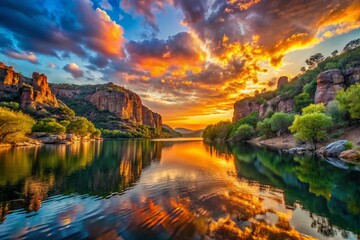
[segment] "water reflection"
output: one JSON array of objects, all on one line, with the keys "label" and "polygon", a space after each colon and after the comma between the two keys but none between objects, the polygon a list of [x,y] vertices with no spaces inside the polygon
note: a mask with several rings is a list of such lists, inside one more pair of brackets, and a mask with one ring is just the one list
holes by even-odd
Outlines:
[{"label": "water reflection", "polygon": [[355,233],[359,231],[359,177],[358,172],[339,170],[310,156],[296,157],[279,152],[243,145],[233,145],[221,144],[209,145],[199,141],[187,141],[112,140],[101,143],[89,143],[65,146],[45,146],[37,148],[7,150],[0,153],[0,211],[2,222],[0,226],[0,238],[45,238],[60,239],[64,238],[145,239],[254,239],[304,239],[308,237],[336,239],[356,239]]},{"label": "water reflection", "polygon": [[152,160],[159,161],[161,157],[161,146],[165,143],[161,143],[146,141],[110,141],[105,144],[98,142],[92,142],[69,145],[48,145],[40,147],[32,148],[2,149],[0,153],[0,191],[1,217],[0,221],[4,221],[6,214],[10,211],[22,208],[29,212],[39,210],[41,206],[41,202],[52,195],[76,193],[103,196],[107,196],[112,193],[121,192],[132,185],[140,176],[142,169],[150,164]]},{"label": "water reflection", "polygon": [[302,208],[310,211],[309,215],[312,219],[311,226],[324,236],[333,237],[338,235],[338,231],[343,237],[348,235],[346,231],[339,231],[334,228],[334,225],[355,232],[360,233],[360,176],[359,172],[350,170],[338,169],[326,162],[319,160],[315,155],[309,155],[295,156],[279,151],[263,148],[258,148],[250,145],[226,144],[216,143],[207,146],[208,151],[219,156],[224,154],[234,156],[235,160],[235,164],[239,177],[248,181],[255,181],[265,186],[282,189],[284,197],[284,203],[291,208],[300,204]]}]

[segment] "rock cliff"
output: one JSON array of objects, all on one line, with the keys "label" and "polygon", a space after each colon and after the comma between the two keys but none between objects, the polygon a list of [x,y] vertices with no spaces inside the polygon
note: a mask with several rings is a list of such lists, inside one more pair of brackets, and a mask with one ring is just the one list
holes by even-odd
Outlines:
[{"label": "rock cliff", "polygon": [[344,89],[346,87],[345,82],[345,80],[340,70],[336,69],[332,69],[321,73],[317,76],[317,86],[315,96],[315,104],[322,103],[326,104],[331,101],[334,100],[336,95],[337,91]]},{"label": "rock cliff", "polygon": [[3,101],[17,101],[22,109],[30,109],[37,110],[42,108],[45,106],[51,107],[55,107],[55,108],[59,106],[58,102],[56,98],[52,93],[50,89],[45,75],[34,72],[31,78],[27,78],[23,76],[19,73],[16,73],[11,66],[7,66],[0,62],[0,99]]},{"label": "rock cliff", "polygon": [[[344,89],[352,85],[360,82],[360,64],[349,68],[342,72],[338,69],[331,69],[320,73],[316,79],[316,90],[314,99],[314,103],[322,103],[326,104],[335,99],[337,91]],[[264,118],[268,112],[280,112],[291,113],[294,109],[294,99],[287,97],[284,95],[280,95],[266,101],[262,100],[261,96],[242,99],[236,102],[234,106],[233,122],[236,122],[240,119],[248,115],[252,112],[258,112],[260,118]],[[289,84],[287,77],[280,77],[277,84],[278,88],[285,85]]]},{"label": "rock cliff", "polygon": [[[252,97],[239,100],[234,105],[234,109],[233,122],[237,122],[240,119],[248,115],[252,112],[258,112],[260,118],[264,118],[268,112],[282,112],[289,113],[293,111],[294,103],[294,99],[283,99],[279,96],[277,96],[270,100],[264,102],[260,102],[256,97]],[[283,76],[279,78],[278,83],[278,87],[288,84],[288,78]]]},{"label": "rock cliff", "polygon": [[[51,85],[51,88],[57,98],[61,99],[79,115],[87,117],[100,127],[110,129],[123,129],[124,126],[118,122],[139,125],[143,124],[158,129],[162,129],[162,120],[160,115],[153,112],[143,105],[139,96],[133,92],[122,87],[116,85],[112,83],[100,85],[87,85],[77,86],[79,85],[55,84]],[[106,121],[107,126],[106,127],[104,121]],[[117,124],[118,126],[113,126]]]}]

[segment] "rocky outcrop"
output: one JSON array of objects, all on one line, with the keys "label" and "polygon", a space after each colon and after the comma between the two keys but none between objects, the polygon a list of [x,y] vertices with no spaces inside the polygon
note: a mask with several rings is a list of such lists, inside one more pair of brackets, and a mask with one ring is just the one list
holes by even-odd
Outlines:
[{"label": "rocky outcrop", "polygon": [[[143,124],[153,128],[162,129],[162,119],[160,115],[151,111],[147,107],[143,106],[140,97],[135,93],[120,86],[118,86],[112,83],[97,85],[84,85],[80,86],[76,85],[56,84],[50,86],[56,97],[68,104],[78,115],[82,115],[89,118],[91,120],[95,120],[101,118],[101,115],[105,115],[106,113],[110,113],[118,119],[114,124],[122,121],[130,122],[133,124],[139,125]],[[78,105],[76,106],[71,105],[71,102],[76,102],[81,103],[86,106],[89,110],[85,112]],[[110,129],[118,129],[115,127],[110,127]],[[105,118],[111,118],[110,116],[102,117]],[[109,125],[112,122],[108,119]]]},{"label": "rocky outcrop", "polygon": [[349,86],[358,83],[360,83],[360,66],[356,67],[351,67],[346,70],[344,76],[345,74],[345,78],[346,86]]},{"label": "rocky outcrop", "polygon": [[267,101],[260,106],[259,112],[259,116],[260,118],[264,118],[268,112],[278,112],[291,113],[293,110],[294,105],[294,101],[295,100],[291,99],[282,100],[280,96],[278,96],[274,98],[268,101]]},{"label": "rocky outcrop", "polygon": [[360,46],[360,38],[356,39],[355,39],[351,41],[344,47],[343,52],[346,52],[354,49]]},{"label": "rocky outcrop", "polygon": [[108,111],[115,114],[118,117],[122,119],[129,119],[133,121],[138,124],[142,124],[142,105],[141,100],[139,96],[129,91],[115,91],[107,89],[102,89],[101,86],[95,91],[95,93],[89,96],[89,100],[98,110],[103,111],[107,110]]},{"label": "rocky outcrop", "polygon": [[293,112],[294,103],[294,99],[288,99],[282,100],[280,96],[278,96],[274,98],[261,104],[254,98],[249,98],[240,100],[235,103],[234,108],[233,122],[237,122],[240,119],[247,116],[248,115],[253,112],[257,112],[258,113],[260,118],[264,118],[268,112],[280,112],[289,113]]},{"label": "rocky outcrop", "polygon": [[144,124],[151,127],[159,129],[162,129],[162,118],[159,114],[155,113],[154,113],[146,107],[144,106],[142,106],[142,116],[143,124]]},{"label": "rocky outcrop", "polygon": [[240,119],[247,116],[248,115],[253,112],[259,112],[260,107],[260,103],[257,102],[256,99],[251,98],[249,99],[245,99],[237,101],[234,105],[234,109],[233,122],[237,122]]},{"label": "rocky outcrop", "polygon": [[315,104],[322,103],[326,104],[331,101],[335,99],[336,93],[340,90],[344,89],[346,87],[345,82],[345,80],[340,70],[336,69],[332,69],[321,73],[317,76],[317,87],[315,95]]},{"label": "rocky outcrop", "polygon": [[278,89],[283,86],[287,84],[288,84],[289,80],[287,76],[281,76],[278,80],[277,87]]},{"label": "rocky outcrop", "polygon": [[58,102],[56,98],[51,91],[45,75],[34,72],[31,78],[27,78],[18,73],[16,73],[10,65],[9,67],[2,63],[0,63],[0,98],[9,101],[14,101],[19,100],[20,107],[23,109],[31,108],[32,109],[36,109],[40,108],[44,105],[54,107],[59,107]]}]

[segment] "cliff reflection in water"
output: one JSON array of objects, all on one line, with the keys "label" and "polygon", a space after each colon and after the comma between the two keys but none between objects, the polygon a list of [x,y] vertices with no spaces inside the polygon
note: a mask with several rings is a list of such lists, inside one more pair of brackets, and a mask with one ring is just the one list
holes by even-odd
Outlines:
[{"label": "cliff reflection in water", "polygon": [[296,157],[276,151],[244,145],[229,145],[222,143],[210,145],[201,141],[165,140],[161,141],[139,140],[109,140],[102,143],[89,143],[65,146],[45,146],[38,148],[5,150],[0,155],[0,201],[1,207],[0,238],[19,238],[42,239],[49,237],[53,239],[94,239],[98,237],[105,239],[310,239],[311,237],[323,239],[355,239],[359,231],[359,215],[360,178],[357,172],[336,169],[327,163],[314,159],[310,156]]},{"label": "cliff reflection in water", "polygon": [[[359,233],[360,233],[360,173],[356,171],[339,169],[326,162],[319,159],[314,155],[299,155],[295,156],[281,151],[255,147],[247,144],[234,144],[214,143],[206,147],[211,154],[215,154],[222,157],[227,156],[233,156],[238,176],[242,179],[254,184],[259,183],[265,188],[269,186],[276,189],[282,189],[284,197],[284,203],[290,208],[300,204],[302,208],[308,210],[311,219],[313,219],[311,227],[316,228],[318,232],[325,236],[332,237],[336,235],[336,231],[333,225]],[[341,233],[346,236],[345,232]]]},{"label": "cliff reflection in water", "polygon": [[104,145],[100,142],[95,142],[67,145],[50,145],[34,148],[27,148],[5,149],[1,150],[0,155],[0,222],[4,220],[7,213],[16,209],[24,209],[29,212],[39,210],[41,206],[41,202],[51,196],[59,194],[70,194],[72,193],[94,195],[104,197],[114,193],[118,193],[128,188],[139,179],[142,169],[149,165],[153,161],[160,161],[161,157],[162,146],[167,143],[146,141],[107,141]]}]

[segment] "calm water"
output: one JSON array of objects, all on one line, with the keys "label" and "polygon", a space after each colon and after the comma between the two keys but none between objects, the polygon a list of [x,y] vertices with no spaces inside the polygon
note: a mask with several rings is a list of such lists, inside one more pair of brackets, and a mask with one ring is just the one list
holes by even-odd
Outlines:
[{"label": "calm water", "polygon": [[360,173],[356,171],[338,169],[328,163],[309,156],[293,156],[263,148],[257,148],[247,145],[231,145],[223,144],[209,145],[197,140],[189,141],[110,140],[100,143],[88,143],[65,146],[44,146],[36,148],[1,150],[0,155],[0,238],[51,239],[78,239],[102,237],[102,239],[246,239],[300,239],[309,236],[320,239],[358,239],[360,235]]}]

